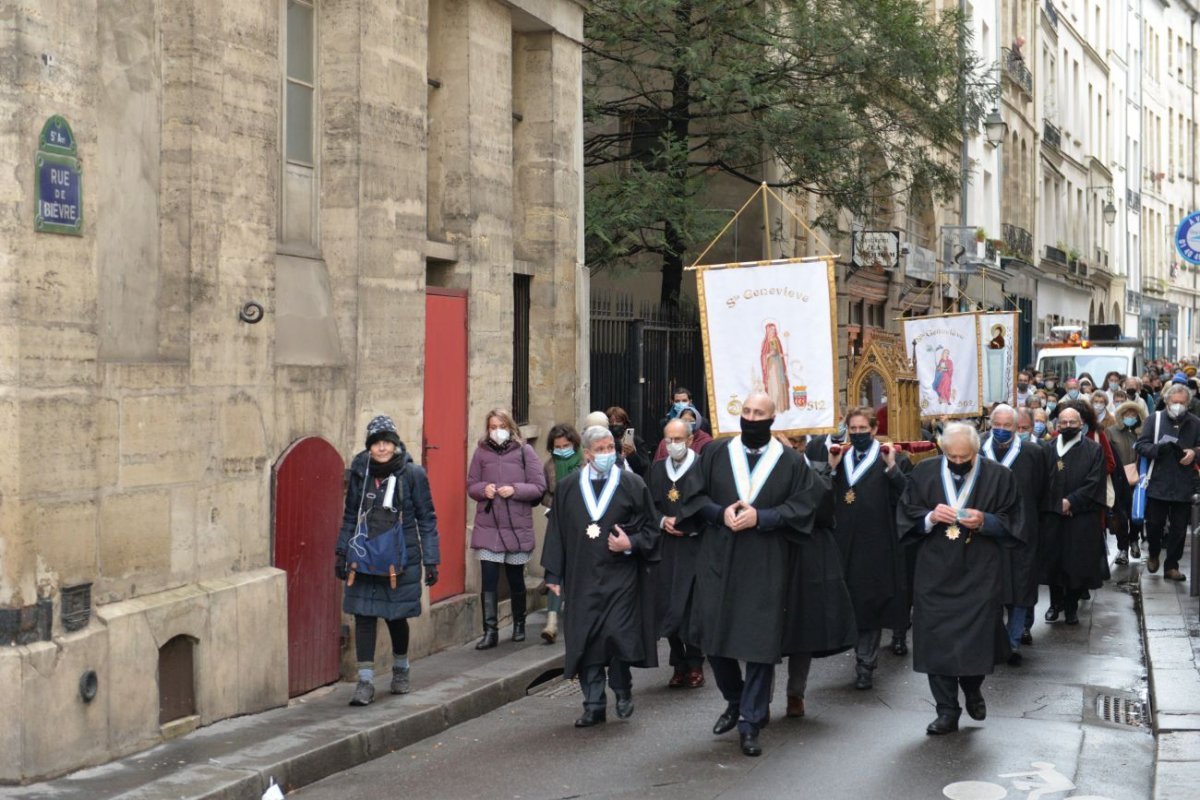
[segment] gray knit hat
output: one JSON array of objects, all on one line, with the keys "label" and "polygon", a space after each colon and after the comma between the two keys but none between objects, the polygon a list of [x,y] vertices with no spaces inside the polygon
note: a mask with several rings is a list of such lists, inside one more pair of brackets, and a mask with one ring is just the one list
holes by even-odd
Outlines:
[{"label": "gray knit hat", "polygon": [[379,415],[372,419],[368,425],[366,432],[366,447],[370,448],[375,442],[383,440],[390,441],[398,447],[402,444],[394,423],[392,419],[385,415]]}]

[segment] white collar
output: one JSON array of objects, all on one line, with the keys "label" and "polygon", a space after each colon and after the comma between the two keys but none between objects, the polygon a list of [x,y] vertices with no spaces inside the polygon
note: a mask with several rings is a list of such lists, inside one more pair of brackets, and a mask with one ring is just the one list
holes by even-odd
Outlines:
[{"label": "white collar", "polygon": [[1060,432],[1056,439],[1056,450],[1059,457],[1063,457],[1066,453],[1081,441],[1085,437],[1080,429],[1080,433],[1064,447],[1064,440]]},{"label": "white collar", "polygon": [[675,463],[669,456],[665,461],[665,467],[668,478],[672,481],[676,481],[686,473],[694,463],[696,459],[696,453],[689,448],[686,452],[682,462],[676,467]]}]

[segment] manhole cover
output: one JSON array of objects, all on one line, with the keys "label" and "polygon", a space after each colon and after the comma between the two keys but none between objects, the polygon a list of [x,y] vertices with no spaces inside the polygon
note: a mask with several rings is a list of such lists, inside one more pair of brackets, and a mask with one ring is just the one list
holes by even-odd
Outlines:
[{"label": "manhole cover", "polygon": [[550,681],[530,694],[533,696],[544,697],[551,698],[559,698],[573,696],[582,694],[578,681],[574,680],[564,680],[560,679]]},{"label": "manhole cover", "polygon": [[1147,718],[1145,703],[1136,699],[1101,693],[1096,696],[1096,714],[1103,721],[1120,725],[1139,727],[1146,725]]}]

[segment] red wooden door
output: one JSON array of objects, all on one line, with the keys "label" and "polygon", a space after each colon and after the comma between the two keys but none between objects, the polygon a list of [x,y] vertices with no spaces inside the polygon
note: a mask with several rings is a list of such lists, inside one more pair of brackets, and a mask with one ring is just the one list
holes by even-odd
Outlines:
[{"label": "red wooden door", "polygon": [[297,440],[288,448],[273,469],[273,514],[275,566],[287,572],[289,695],[295,696],[338,680],[340,664],[340,610],[341,586],[333,574],[334,550],[343,512],[343,460],[331,444],[317,436]]},{"label": "red wooden door", "polygon": [[465,591],[466,450],[467,446],[467,297],[465,292],[428,288],[426,310],[423,465],[428,473],[438,524],[441,560],[438,584],[431,590],[431,601],[438,601]]}]

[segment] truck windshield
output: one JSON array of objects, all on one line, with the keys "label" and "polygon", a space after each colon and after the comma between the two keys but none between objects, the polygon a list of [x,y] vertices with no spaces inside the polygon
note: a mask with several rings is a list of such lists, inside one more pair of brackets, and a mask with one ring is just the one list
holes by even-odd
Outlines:
[{"label": "truck windshield", "polygon": [[1110,354],[1055,356],[1044,356],[1040,361],[1039,367],[1043,375],[1055,375],[1061,380],[1071,377],[1076,377],[1085,372],[1089,373],[1095,380],[1100,381],[1108,371],[1115,371],[1122,375],[1126,375],[1130,367],[1128,360],[1125,356]]}]

